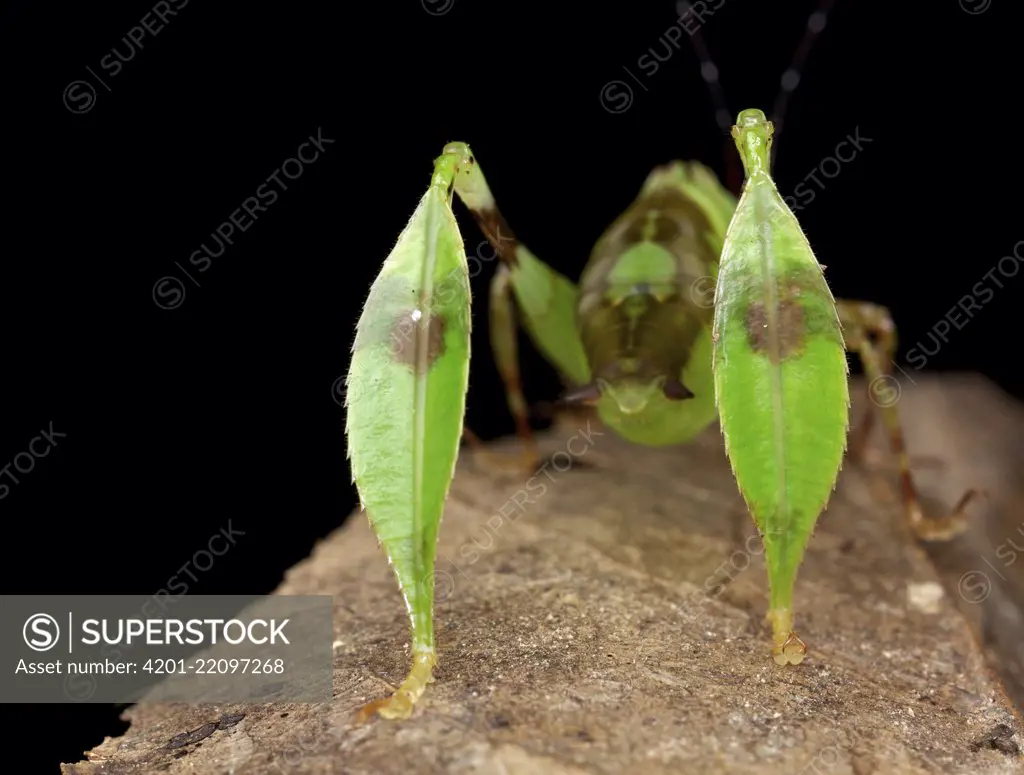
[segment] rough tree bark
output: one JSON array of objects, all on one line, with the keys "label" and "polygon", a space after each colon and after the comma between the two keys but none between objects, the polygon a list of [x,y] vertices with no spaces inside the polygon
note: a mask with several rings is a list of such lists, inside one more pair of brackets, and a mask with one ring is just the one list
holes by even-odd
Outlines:
[{"label": "rough tree bark", "polygon": [[[526,488],[528,476],[496,472],[479,457],[464,453],[441,531],[437,609],[440,655],[436,678],[409,721],[352,725],[353,711],[402,681],[408,664],[406,616],[383,556],[364,517],[356,515],[289,573],[277,593],[336,595],[335,703],[316,705],[138,705],[126,712],[132,728],[87,753],[88,762],[62,766],[65,775],[228,773],[457,773],[578,775],[582,773],[1024,773],[1021,721],[984,657],[985,648],[1010,678],[1020,674],[1020,599],[1024,597],[1024,560],[1007,565],[994,551],[1021,523],[1024,412],[983,379],[905,380],[902,398],[912,456],[936,456],[943,465],[920,468],[919,481],[934,503],[950,506],[969,485],[988,488],[990,500],[975,509],[977,527],[953,547],[937,548],[940,574],[909,539],[900,520],[895,472],[876,432],[874,462],[860,469],[848,465],[807,552],[796,592],[797,628],[811,650],[802,666],[776,668],[765,627],[766,583],[760,547],[732,480],[717,427],[685,449],[649,450],[628,446],[594,423],[564,422],[542,438],[547,452],[564,452]],[[985,572],[991,587],[981,602],[982,577],[960,580],[970,570]],[[968,618],[989,638],[982,647],[970,631]]]}]

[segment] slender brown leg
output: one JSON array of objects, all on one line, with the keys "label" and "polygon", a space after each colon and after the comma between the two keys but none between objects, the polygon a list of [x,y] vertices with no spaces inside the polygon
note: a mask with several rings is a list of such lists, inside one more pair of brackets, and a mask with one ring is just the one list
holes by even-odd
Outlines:
[{"label": "slender brown leg", "polygon": [[[903,500],[906,518],[911,529],[921,541],[948,541],[967,529],[966,506],[983,493],[971,488],[963,495],[950,514],[938,519],[925,518],[913,480],[908,455],[905,447],[896,401],[893,395],[895,379],[891,376],[889,368],[896,351],[896,330],[888,310],[881,306],[867,302],[838,300],[837,306],[847,348],[858,353],[867,378],[869,399],[880,411],[892,451],[898,459]],[[858,462],[862,460],[866,449],[867,439],[874,421],[874,409],[869,405],[866,409],[864,419],[851,435],[849,450],[851,458]]]},{"label": "slender brown leg", "polygon": [[519,369],[517,338],[518,332],[509,269],[507,263],[502,263],[497,269],[490,288],[490,322],[489,331],[492,349],[498,370],[504,384],[508,406],[515,420],[517,433],[523,443],[523,465],[530,472],[541,463],[529,421],[529,409],[523,393]]},{"label": "slender brown leg", "polygon": [[463,438],[491,467],[505,469],[522,469],[528,473],[535,471],[540,466],[540,458],[529,420],[529,410],[522,389],[518,363],[517,328],[508,266],[503,263],[498,268],[490,286],[490,312],[489,331],[497,368],[504,384],[508,405],[516,424],[516,431],[523,444],[522,457],[513,462],[491,452],[471,429],[464,427]]},{"label": "slender brown leg", "polygon": [[839,300],[837,305],[848,349],[857,351],[867,372],[869,360],[875,367],[875,372],[868,375],[866,390],[867,403],[860,422],[851,432],[849,443],[849,456],[857,463],[863,462],[867,449],[868,440],[876,422],[876,414],[871,405],[877,403],[870,385],[882,385],[885,378],[889,376],[889,367],[896,353],[897,345],[895,326],[887,309],[869,302]]}]

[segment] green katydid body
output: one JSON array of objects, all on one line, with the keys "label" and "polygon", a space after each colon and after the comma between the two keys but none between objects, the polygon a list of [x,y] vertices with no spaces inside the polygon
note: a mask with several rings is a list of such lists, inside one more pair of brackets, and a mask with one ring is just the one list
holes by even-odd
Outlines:
[{"label": "green katydid body", "polygon": [[[717,260],[737,201],[700,162],[675,162],[652,171],[633,204],[607,230],[595,246],[578,287],[540,261],[514,237],[495,208],[493,197],[479,167],[474,165],[457,178],[455,189],[507,262],[509,278],[521,322],[539,348],[577,394],[594,403],[602,420],[627,440],[653,447],[684,443],[712,423],[716,416],[711,369],[711,295],[717,271]],[[495,331],[497,321],[492,319],[492,340],[500,366],[514,373],[514,353]]]},{"label": "green katydid body", "polygon": [[709,290],[716,274],[723,234],[716,232],[699,204],[687,195],[685,185],[686,167],[676,165],[653,173],[635,203],[601,236],[581,277],[577,307],[577,327],[591,373],[589,387],[601,419],[624,438],[639,444],[659,446],[686,442],[712,422],[716,414],[711,367],[711,334],[712,310],[708,295],[695,292],[705,283]]}]

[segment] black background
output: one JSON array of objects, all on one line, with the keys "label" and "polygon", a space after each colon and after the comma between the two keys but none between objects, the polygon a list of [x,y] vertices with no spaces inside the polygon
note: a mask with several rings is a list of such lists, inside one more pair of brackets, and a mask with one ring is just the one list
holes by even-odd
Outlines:
[{"label": "black background", "polygon": [[[506,216],[524,242],[560,271],[577,278],[599,233],[632,201],[650,168],[675,158],[700,159],[724,176],[732,162],[687,36],[653,76],[637,62],[677,19],[671,0],[624,4],[484,3],[419,3],[206,3],[191,0],[113,76],[101,62],[154,4],[10,4],[0,15],[5,80],[3,262],[0,307],[5,336],[0,465],[6,465],[48,424],[67,436],[2,498],[5,593],[151,593],[178,576],[193,594],[270,592],[317,540],[341,524],[353,507],[337,381],[346,370],[354,325],[367,290],[429,180],[432,160],[450,139],[470,141]],[[945,0],[912,8],[840,0],[812,51],[779,137],[775,177],[782,192],[792,191],[850,133],[871,139],[798,215],[837,296],[872,299],[890,307],[901,332],[901,357],[927,334],[1023,237],[1014,137],[1021,132],[1019,48],[1009,39],[1011,3]],[[770,106],[816,2],[713,1],[701,30],[719,67],[729,110]],[[1018,324],[1024,277],[1002,278],[1003,285],[961,331],[954,328],[926,371],[980,370],[1021,398]],[[8,752],[33,752],[18,772],[49,772],[124,728],[112,706],[18,706]],[[188,263],[189,255],[317,130],[334,141],[268,208],[204,273]],[[474,279],[476,325],[467,424],[487,439],[512,431],[486,339],[486,293],[493,263]],[[527,349],[523,366],[530,401],[555,399],[560,387],[541,359]],[[179,570],[228,524],[245,535],[207,570]],[[167,275],[181,280],[185,301],[174,310],[154,304],[153,285]],[[602,89],[616,79],[631,85],[632,101],[623,113],[602,106]],[[470,255],[483,239],[460,204],[455,206]],[[81,86],[63,98],[76,79],[95,89],[91,104]]]}]

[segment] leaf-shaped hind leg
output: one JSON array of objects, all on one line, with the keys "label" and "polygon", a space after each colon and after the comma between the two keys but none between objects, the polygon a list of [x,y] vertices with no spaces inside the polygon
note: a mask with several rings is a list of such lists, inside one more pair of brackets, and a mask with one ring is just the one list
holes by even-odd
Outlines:
[{"label": "leaf-shaped hind leg", "polygon": [[[837,307],[847,348],[858,353],[867,377],[869,400],[880,412],[893,454],[898,458],[904,512],[908,525],[916,537],[924,541],[949,541],[967,529],[966,506],[982,493],[977,489],[968,489],[951,512],[940,518],[926,518],[922,510],[903,437],[897,405],[899,394],[889,368],[896,351],[896,330],[888,309],[873,303],[861,301],[837,300]],[[851,434],[849,455],[856,462],[863,460],[869,435],[874,423],[875,411],[869,404],[865,410],[863,420]]]},{"label": "leaf-shaped hind leg", "polygon": [[375,713],[388,718],[406,718],[432,678],[432,669],[436,661],[433,614],[436,541],[462,434],[470,351],[470,291],[467,262],[458,228],[450,207],[452,180],[465,160],[461,146],[448,146],[436,161],[431,183],[372,285],[357,326],[346,390],[346,429],[351,470],[365,512],[395,574],[408,614],[411,628],[412,666],[406,679],[392,697],[369,704],[360,714],[362,720]]},{"label": "leaf-shaped hind leg", "polygon": [[772,656],[778,665],[799,664],[807,649],[793,630],[793,594],[797,574],[816,522],[831,496],[846,446],[849,401],[847,359],[834,301],[818,262],[795,217],[779,193],[767,170],[773,126],[758,109],[741,112],[732,131],[747,175],[741,199],[727,231],[715,293],[714,342],[715,394],[727,453],[740,490],[763,539],[769,583],[769,615],[773,632]]}]

